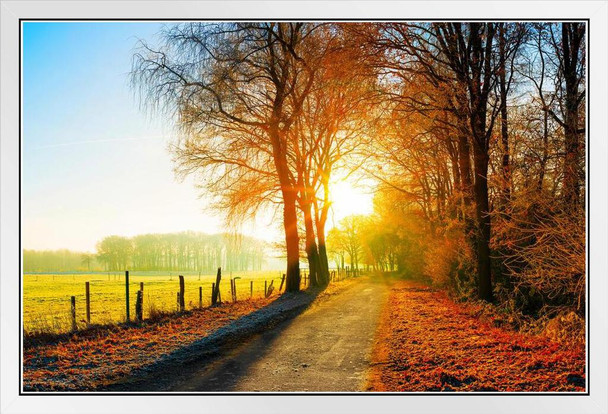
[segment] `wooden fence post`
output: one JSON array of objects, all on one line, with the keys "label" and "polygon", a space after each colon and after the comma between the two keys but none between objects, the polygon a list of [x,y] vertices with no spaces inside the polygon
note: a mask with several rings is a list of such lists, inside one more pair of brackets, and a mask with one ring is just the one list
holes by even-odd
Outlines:
[{"label": "wooden fence post", "polygon": [[143,293],[144,289],[144,282],[140,282],[140,289]]},{"label": "wooden fence post", "polygon": [[185,308],[185,300],[184,298],[185,294],[184,277],[183,275],[179,275],[180,294],[179,299],[179,304],[180,312],[184,312]]},{"label": "wooden fence post", "polygon": [[76,331],[77,330],[76,317],[76,311],[75,296],[71,296],[71,317],[72,331]]},{"label": "wooden fence post", "polygon": [[234,282],[234,278],[233,280],[231,276],[230,281],[231,296],[232,302],[235,302]]},{"label": "wooden fence post", "polygon": [[138,322],[142,322],[143,318],[143,290],[138,290],[137,293],[135,309],[136,311],[136,319]]},{"label": "wooden fence post", "polygon": [[264,296],[267,297],[267,282],[265,279],[264,292]]},{"label": "wooden fence post", "polygon": [[199,286],[199,308],[200,308],[204,307],[202,305],[202,286]]},{"label": "wooden fence post", "polygon": [[253,281],[250,281],[250,298],[254,297],[253,296]]},{"label": "wooden fence post", "polygon": [[219,300],[221,304],[220,290],[221,274],[221,267],[219,267],[217,271],[216,280],[215,284],[214,285],[212,296],[212,305],[215,305],[218,301]]},{"label": "wooden fence post", "polygon": [[213,303],[215,292],[215,283],[212,283],[211,297],[211,301],[213,305]]},{"label": "wooden fence post", "polygon": [[90,325],[90,296],[89,281],[87,281],[86,283],[85,281],[85,285],[86,305],[86,316],[87,326]]},{"label": "wooden fence post", "polygon": [[129,270],[125,271],[125,282],[126,302],[126,321],[129,322],[130,320],[130,315],[129,296]]},{"label": "wooden fence post", "polygon": [[271,280],[270,285],[269,283],[268,288],[266,292],[266,297],[269,297],[272,293],[274,288],[273,284],[274,280]]},{"label": "wooden fence post", "polygon": [[286,276],[284,273],[282,276],[281,285],[280,283],[279,293],[282,289],[285,281]]}]

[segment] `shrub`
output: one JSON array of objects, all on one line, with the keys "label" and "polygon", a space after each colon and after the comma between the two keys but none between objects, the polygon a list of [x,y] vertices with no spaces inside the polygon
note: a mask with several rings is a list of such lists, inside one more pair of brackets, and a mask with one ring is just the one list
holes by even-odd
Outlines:
[{"label": "shrub", "polygon": [[580,326],[584,326],[584,318],[586,287],[585,278],[585,222],[583,213],[564,209],[557,203],[551,204],[540,195],[529,194],[524,198],[512,201],[513,207],[508,216],[498,214],[494,219],[493,247],[504,266],[499,273],[503,275],[497,286],[497,296],[502,303],[509,303],[513,311],[517,311],[537,319],[537,324],[543,327],[556,338],[566,332],[575,336],[580,335]]},{"label": "shrub", "polygon": [[463,230],[461,225],[455,224],[448,226],[442,236],[428,242],[424,257],[424,272],[432,281],[434,285],[440,286],[448,289],[459,298],[474,298],[476,290],[474,257],[472,249],[465,239]]}]

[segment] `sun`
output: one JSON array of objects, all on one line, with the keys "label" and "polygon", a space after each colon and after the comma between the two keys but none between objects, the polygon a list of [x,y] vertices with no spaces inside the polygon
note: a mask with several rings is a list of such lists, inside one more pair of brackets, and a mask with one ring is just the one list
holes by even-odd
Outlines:
[{"label": "sun", "polygon": [[360,181],[356,182],[347,178],[330,182],[330,197],[331,203],[330,212],[330,216],[336,226],[344,217],[352,215],[368,215],[372,213],[373,209],[373,183]]}]

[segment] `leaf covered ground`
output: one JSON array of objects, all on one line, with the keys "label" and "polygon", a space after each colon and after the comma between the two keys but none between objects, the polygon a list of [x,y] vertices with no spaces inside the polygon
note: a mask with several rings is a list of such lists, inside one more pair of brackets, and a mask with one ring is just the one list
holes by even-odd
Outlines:
[{"label": "leaf covered ground", "polygon": [[393,286],[379,326],[372,358],[372,365],[368,387],[368,391],[443,391],[578,392],[585,392],[585,347],[571,347],[550,341],[546,337],[527,335],[493,326],[491,320],[481,320],[475,316],[474,306],[454,302],[445,293],[408,281],[400,281]]},{"label": "leaf covered ground", "polygon": [[24,349],[23,362],[23,386],[25,391],[45,391],[94,390],[121,379],[130,374],[133,370],[153,363],[158,359],[181,348],[198,339],[204,337],[235,320],[267,305],[277,297],[276,296],[266,299],[255,299],[192,311],[182,316],[171,315],[155,322],[145,323],[140,326],[121,326],[90,332],[84,331],[58,343],[34,346]]}]

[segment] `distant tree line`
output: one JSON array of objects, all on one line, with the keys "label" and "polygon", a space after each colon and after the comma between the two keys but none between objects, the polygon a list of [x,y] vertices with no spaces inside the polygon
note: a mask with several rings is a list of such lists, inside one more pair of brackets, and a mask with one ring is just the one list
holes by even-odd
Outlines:
[{"label": "distant tree line", "polygon": [[23,271],[26,273],[65,272],[102,270],[101,265],[95,259],[94,254],[72,251],[65,249],[59,250],[46,250],[42,251],[32,250],[23,250]]},{"label": "distant tree line", "polygon": [[411,266],[424,252],[413,249],[417,235],[414,228],[396,228],[393,224],[394,218],[390,216],[388,205],[387,211],[383,211],[377,195],[375,213],[369,216],[359,215],[347,216],[328,232],[328,255],[338,269],[348,266],[352,269],[361,269],[385,272],[399,271],[407,275],[416,275]]},{"label": "distant tree line", "polygon": [[97,254],[67,250],[45,251],[23,250],[23,272],[62,272],[85,271],[121,271],[128,270],[151,271],[181,271],[212,272],[220,266],[229,271],[261,270],[264,263],[264,243],[254,238],[232,234],[207,234],[187,231],[189,232],[161,234],[145,234],[130,238],[114,235],[106,237],[97,243]]},{"label": "distant tree line", "polygon": [[138,270],[176,270],[206,272],[211,272],[221,266],[226,270],[231,271],[261,270],[264,260],[264,246],[259,240],[241,235],[223,234],[210,235],[196,232],[182,232],[165,234],[145,234],[129,238],[118,236],[109,236],[100,241],[97,245],[97,260],[103,264],[106,270],[114,271],[127,269]]}]

